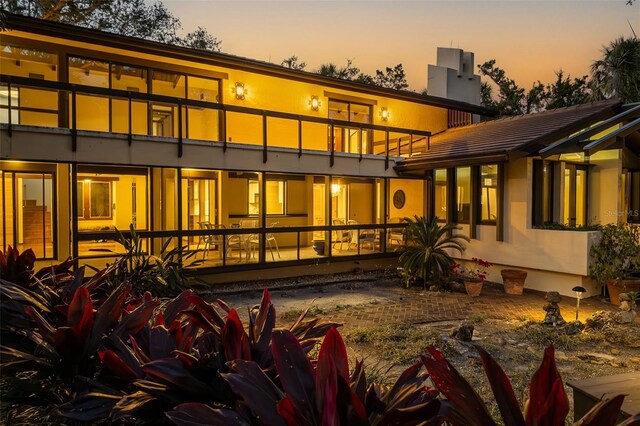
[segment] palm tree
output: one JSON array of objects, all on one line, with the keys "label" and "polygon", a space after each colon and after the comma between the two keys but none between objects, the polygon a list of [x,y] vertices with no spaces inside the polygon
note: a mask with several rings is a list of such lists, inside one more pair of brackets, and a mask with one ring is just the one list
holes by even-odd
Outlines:
[{"label": "palm tree", "polygon": [[602,49],[603,57],[592,64],[591,69],[592,77],[591,86],[592,92],[591,96],[592,100],[597,100],[613,98],[618,98],[627,103],[640,101],[640,39],[635,36],[628,38],[620,37],[616,39]]},{"label": "palm tree", "polygon": [[465,247],[463,240],[470,241],[468,237],[461,235],[454,235],[452,231],[462,229],[453,224],[446,224],[440,227],[437,216],[430,221],[424,217],[415,215],[414,219],[408,218],[403,219],[407,224],[407,243],[400,248],[402,252],[399,259],[405,271],[422,279],[424,288],[427,288],[427,281],[436,282],[443,276],[448,275],[451,266],[454,262],[448,250],[452,250],[463,254]]}]

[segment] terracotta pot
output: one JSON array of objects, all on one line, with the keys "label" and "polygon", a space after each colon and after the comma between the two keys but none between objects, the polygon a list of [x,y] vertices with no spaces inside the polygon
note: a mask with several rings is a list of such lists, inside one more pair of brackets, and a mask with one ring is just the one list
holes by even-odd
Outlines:
[{"label": "terracotta pot", "polygon": [[512,295],[522,295],[526,278],[527,276],[527,272],[523,270],[511,269],[500,270],[502,275],[505,293]]},{"label": "terracotta pot", "polygon": [[464,280],[464,284],[467,294],[472,297],[479,297],[481,293],[483,285],[483,280],[470,281]]},{"label": "terracotta pot", "polygon": [[322,256],[325,254],[325,240],[313,240],[312,243],[313,250],[319,255]]},{"label": "terracotta pot", "polygon": [[620,299],[619,297],[621,293],[636,291],[640,290],[640,279],[632,279],[630,280],[611,280],[607,281],[607,288],[611,303],[615,305],[620,305]]}]

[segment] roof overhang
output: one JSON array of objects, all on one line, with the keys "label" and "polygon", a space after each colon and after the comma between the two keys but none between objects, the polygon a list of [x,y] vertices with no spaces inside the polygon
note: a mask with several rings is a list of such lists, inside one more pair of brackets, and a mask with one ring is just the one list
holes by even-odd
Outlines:
[{"label": "roof overhang", "polygon": [[295,70],[271,63],[219,52],[213,52],[168,44],[127,36],[50,21],[23,16],[0,11],[1,28],[9,29],[59,38],[107,46],[189,61],[241,70],[310,83],[320,84],[329,87],[363,93],[427,105],[458,110],[489,117],[497,117],[497,111],[477,105],[417,93],[405,90],[395,90],[353,81],[324,76],[312,72]]}]

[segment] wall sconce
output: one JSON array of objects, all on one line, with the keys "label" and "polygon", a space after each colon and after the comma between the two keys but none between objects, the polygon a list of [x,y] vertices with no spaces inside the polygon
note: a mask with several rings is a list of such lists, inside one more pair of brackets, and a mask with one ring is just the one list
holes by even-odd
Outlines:
[{"label": "wall sconce", "polygon": [[244,84],[240,82],[236,82],[234,86],[232,88],[232,92],[238,100],[244,100],[247,93],[247,91],[244,86]]},{"label": "wall sconce", "polygon": [[382,107],[380,112],[380,116],[383,121],[387,121],[389,117],[389,112],[387,108],[386,107]]},{"label": "wall sconce", "polygon": [[318,111],[320,106],[321,106],[321,103],[318,97],[319,96],[312,95],[310,100],[309,103],[310,107],[312,111]]}]

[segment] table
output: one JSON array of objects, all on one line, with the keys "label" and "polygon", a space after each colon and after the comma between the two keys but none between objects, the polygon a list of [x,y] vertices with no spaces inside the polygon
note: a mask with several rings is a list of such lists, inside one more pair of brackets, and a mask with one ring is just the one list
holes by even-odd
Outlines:
[{"label": "table", "polygon": [[598,402],[602,399],[610,398],[620,394],[626,394],[618,420],[619,422],[635,414],[640,413],[640,372],[633,372],[623,374],[579,380],[573,380],[566,383],[574,389],[574,419],[579,419],[583,416]]}]

